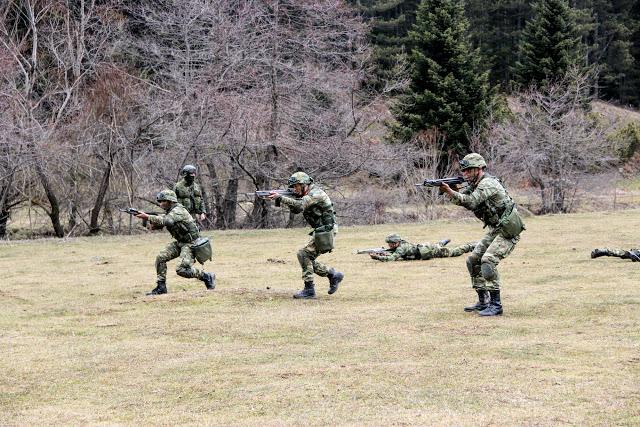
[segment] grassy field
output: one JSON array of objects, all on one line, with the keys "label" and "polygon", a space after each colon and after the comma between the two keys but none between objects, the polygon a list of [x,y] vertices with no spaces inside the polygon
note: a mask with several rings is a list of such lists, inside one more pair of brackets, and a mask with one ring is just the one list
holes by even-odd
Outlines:
[{"label": "grassy field", "polygon": [[290,295],[301,287],[295,252],[307,239],[305,229],[212,232],[215,241],[213,270],[218,276],[216,291],[206,292],[201,282],[176,277],[175,262],[169,263],[168,296],[144,297],[154,285],[154,257],[170,237],[164,232],[134,237],[105,237],[1,243],[0,252],[0,425],[177,425],[552,425],[640,425],[640,264],[613,258],[588,259],[590,250],[597,246],[637,247],[640,241],[640,210],[527,218],[528,228],[515,252],[501,264],[505,315],[485,319],[461,310],[474,300],[463,257],[442,260],[381,263],[351,253],[354,248],[381,246],[386,233],[397,232],[416,242],[450,237],[454,244],[477,239],[483,234],[478,221],[444,221],[412,225],[341,228],[336,251],[321,258],[347,274],[337,294],[328,296],[326,279],[318,278],[319,298],[312,301],[293,300]]}]

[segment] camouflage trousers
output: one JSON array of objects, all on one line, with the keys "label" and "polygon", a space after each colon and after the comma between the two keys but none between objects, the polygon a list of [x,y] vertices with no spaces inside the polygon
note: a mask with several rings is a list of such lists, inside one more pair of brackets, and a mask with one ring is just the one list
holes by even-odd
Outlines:
[{"label": "camouflage trousers", "polygon": [[420,259],[425,260],[429,260],[435,258],[457,257],[465,253],[471,252],[477,243],[469,243],[452,248],[444,247],[438,243],[433,244],[431,243],[423,243],[418,245],[418,249],[420,253]]},{"label": "camouflage trousers", "polygon": [[[305,247],[301,249],[297,252],[297,257],[302,270],[302,278],[304,282],[312,282],[314,278],[314,273],[321,277],[327,277],[330,268],[317,261],[317,257],[320,255],[316,249],[314,239],[312,237]],[[334,239],[336,233],[334,231]]]},{"label": "camouflage trousers", "polygon": [[477,243],[473,242],[474,243],[467,243],[453,248],[443,247],[439,250],[438,257],[442,258],[447,257],[455,257],[460,256],[466,253],[473,251]]},{"label": "camouflage trousers", "polygon": [[196,278],[202,280],[204,272],[193,267],[195,260],[193,252],[191,248],[191,243],[182,243],[174,241],[167,245],[157,256],[155,261],[157,276],[157,281],[166,282],[167,262],[173,259],[180,257],[180,260],[176,268],[176,272],[179,276],[187,278]]},{"label": "camouflage trousers", "polygon": [[472,287],[476,290],[496,291],[500,289],[501,284],[499,272],[497,270],[497,266],[501,260],[508,256],[513,250],[520,238],[519,236],[512,238],[506,238],[502,236],[499,230],[492,229],[476,244],[475,248],[467,260],[467,267],[471,277]]},{"label": "camouflage trousers", "polygon": [[613,248],[603,248],[598,250],[605,253],[605,256],[619,257],[625,259],[631,259],[636,262],[636,258],[633,255],[640,257],[640,249],[633,249],[625,250]]}]

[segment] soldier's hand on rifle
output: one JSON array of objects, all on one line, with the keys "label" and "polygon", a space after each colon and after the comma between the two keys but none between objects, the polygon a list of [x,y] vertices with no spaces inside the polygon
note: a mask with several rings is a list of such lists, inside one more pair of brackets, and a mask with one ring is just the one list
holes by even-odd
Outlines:
[{"label": "soldier's hand on rifle", "polygon": [[147,213],[141,211],[134,217],[139,218],[141,219],[146,220],[150,217],[149,216]]},{"label": "soldier's hand on rifle", "polygon": [[268,194],[267,199],[272,200],[274,200],[282,196],[276,192],[275,191],[271,191],[269,195]]},{"label": "soldier's hand on rifle", "polygon": [[439,187],[439,193],[441,194],[445,194],[452,195],[454,191],[448,184],[444,183],[442,183]]}]

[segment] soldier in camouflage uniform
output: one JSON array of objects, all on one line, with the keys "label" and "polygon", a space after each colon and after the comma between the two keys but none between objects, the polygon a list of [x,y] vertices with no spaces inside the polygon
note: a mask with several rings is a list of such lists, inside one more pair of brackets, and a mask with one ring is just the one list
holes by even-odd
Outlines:
[{"label": "soldier in camouflage uniform", "polygon": [[294,298],[306,299],[315,298],[314,272],[319,276],[329,278],[329,288],[328,293],[332,294],[336,292],[340,283],[344,279],[344,274],[326,266],[317,261],[317,257],[323,253],[330,252],[333,248],[333,237],[337,232],[337,226],[335,214],[332,203],[327,194],[318,186],[313,183],[313,179],[303,172],[296,172],[288,179],[288,186],[295,193],[296,197],[281,196],[274,191],[267,197],[271,200],[278,200],[282,204],[286,206],[294,213],[302,213],[306,221],[314,230],[310,233],[312,237],[305,247],[298,251],[297,257],[302,269],[302,278],[304,282],[304,289],[293,295]]},{"label": "soldier in camouflage uniform", "polygon": [[469,243],[453,248],[446,247],[450,240],[446,239],[436,243],[424,243],[415,245],[408,242],[403,239],[397,234],[390,234],[385,240],[389,247],[389,251],[382,253],[373,253],[369,256],[375,260],[384,261],[417,260],[427,260],[435,258],[456,257],[472,251],[475,247],[476,243]]},{"label": "soldier in camouflage uniform", "polygon": [[183,178],[175,184],[174,189],[179,203],[197,220],[204,221],[206,217],[206,210],[202,198],[202,192],[199,184],[195,182],[196,172],[196,167],[192,165],[185,165],[182,169],[181,173]]},{"label": "soldier in camouflage uniform", "polygon": [[619,257],[619,258],[632,260],[634,262],[640,262],[640,249],[634,249],[626,250],[607,248],[603,248],[601,249],[594,249],[591,253],[591,258],[597,258],[603,256]]},{"label": "soldier in camouflage uniform", "polygon": [[454,204],[460,205],[472,211],[478,218],[482,220],[489,231],[477,244],[475,248],[467,260],[467,266],[471,277],[472,285],[478,296],[478,301],[474,306],[465,307],[465,311],[470,312],[477,311],[482,316],[493,316],[502,314],[503,310],[500,298],[501,281],[497,268],[498,263],[512,252],[520,238],[520,234],[524,229],[524,225],[518,213],[514,202],[498,179],[485,173],[486,162],[478,153],[470,153],[460,161],[460,167],[464,178],[468,185],[459,192],[452,189],[446,184],[440,185],[440,192],[448,194]]},{"label": "soldier in camouflage uniform", "polygon": [[155,197],[166,213],[158,215],[149,215],[143,212],[135,216],[142,219],[147,219],[150,227],[154,229],[166,228],[175,240],[168,244],[166,248],[159,253],[156,259],[157,285],[148,295],[167,294],[166,283],[167,261],[180,257],[180,261],[176,268],[176,272],[179,276],[187,278],[196,278],[204,282],[207,289],[211,290],[215,289],[215,274],[199,270],[193,267],[195,260],[192,245],[200,236],[195,220],[183,206],[178,203],[175,192],[171,190],[163,190]]}]

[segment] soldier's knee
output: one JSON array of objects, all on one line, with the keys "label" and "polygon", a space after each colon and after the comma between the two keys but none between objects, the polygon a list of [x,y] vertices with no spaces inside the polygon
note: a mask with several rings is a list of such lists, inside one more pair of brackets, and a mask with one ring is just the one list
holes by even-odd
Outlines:
[{"label": "soldier's knee", "polygon": [[494,264],[490,262],[482,262],[481,267],[481,273],[483,278],[488,281],[493,281],[498,278],[497,277],[497,272],[496,268]]},{"label": "soldier's knee", "polygon": [[313,262],[314,258],[315,259],[305,248],[301,249],[297,252],[297,257],[299,261],[301,264],[309,260]]},{"label": "soldier's knee", "polygon": [[467,256],[466,263],[467,267],[470,274],[473,275],[475,271],[477,271],[478,266],[480,263],[478,258],[472,255],[468,257]]}]

